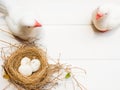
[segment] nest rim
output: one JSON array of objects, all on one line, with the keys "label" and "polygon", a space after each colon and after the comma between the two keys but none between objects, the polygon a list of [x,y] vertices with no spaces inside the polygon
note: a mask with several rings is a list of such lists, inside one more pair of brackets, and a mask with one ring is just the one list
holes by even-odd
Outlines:
[{"label": "nest rim", "polygon": [[[47,68],[49,67],[47,59],[45,52],[41,49],[35,46],[23,46],[25,47],[21,47],[10,55],[7,59],[6,61],[5,59],[4,68],[6,73],[9,77],[10,81],[14,84],[17,84],[23,87],[23,88],[31,90],[31,89],[35,90],[33,89],[39,88],[44,80],[44,79],[47,74]],[[40,60],[41,64],[41,66],[38,71],[34,72],[31,76],[26,77],[20,74],[18,70],[19,65],[20,67],[20,62],[23,57],[27,57],[31,59],[32,60],[33,58],[38,59]]]}]

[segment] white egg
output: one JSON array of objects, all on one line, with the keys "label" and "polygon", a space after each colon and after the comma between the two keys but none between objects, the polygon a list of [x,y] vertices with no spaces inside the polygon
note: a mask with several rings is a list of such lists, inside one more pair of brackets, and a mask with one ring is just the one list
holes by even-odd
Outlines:
[{"label": "white egg", "polygon": [[27,64],[31,63],[30,62],[30,58],[26,57],[24,57],[23,59],[22,57],[21,63],[22,65]]},{"label": "white egg", "polygon": [[32,69],[32,73],[33,72],[37,71],[40,67],[40,63],[41,64],[39,60],[38,59],[35,59],[31,60],[30,64]]},{"label": "white egg", "polygon": [[28,76],[32,75],[32,67],[31,69],[30,65],[26,65],[28,64],[24,65],[21,65],[18,69],[19,72],[24,76]]}]

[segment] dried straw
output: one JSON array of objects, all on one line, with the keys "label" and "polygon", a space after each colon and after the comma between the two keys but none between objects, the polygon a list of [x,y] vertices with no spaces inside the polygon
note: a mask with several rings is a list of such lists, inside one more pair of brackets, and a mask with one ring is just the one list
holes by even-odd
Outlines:
[{"label": "dried straw", "polygon": [[[26,90],[42,90],[42,87],[43,89],[45,85],[52,82],[51,79],[51,77],[54,73],[59,71],[60,70],[60,66],[56,65],[49,65],[44,51],[41,49],[35,46],[25,46],[21,47],[10,55],[7,59],[6,61],[5,59],[4,68],[6,73],[9,77],[10,83],[11,81],[14,85],[18,85]],[[41,64],[41,66],[39,70],[35,72],[30,76],[29,77],[25,77],[18,72],[18,68],[20,65],[21,60],[23,57],[27,57],[31,59],[36,58],[40,60]]]}]

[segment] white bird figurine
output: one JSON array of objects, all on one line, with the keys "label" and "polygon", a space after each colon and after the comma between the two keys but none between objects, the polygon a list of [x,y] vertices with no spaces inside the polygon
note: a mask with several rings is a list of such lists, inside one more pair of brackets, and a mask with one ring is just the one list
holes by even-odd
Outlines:
[{"label": "white bird figurine", "polygon": [[118,28],[120,25],[120,6],[119,6],[116,4],[107,3],[107,4],[102,5],[97,8],[93,13],[92,20],[93,24],[96,28],[97,29],[102,32],[104,32]]},{"label": "white bird figurine", "polygon": [[30,15],[25,16],[21,14],[21,17],[15,17],[13,14],[14,8],[17,8],[15,7],[11,9],[11,8],[10,4],[7,3],[12,1],[2,0],[0,0],[0,12],[4,14],[4,17],[6,22],[8,26],[8,27],[14,36],[16,36],[20,38],[20,39],[27,40],[35,39],[39,34],[38,26],[40,30],[40,26],[41,27],[43,26],[36,20],[38,19],[36,19]]}]

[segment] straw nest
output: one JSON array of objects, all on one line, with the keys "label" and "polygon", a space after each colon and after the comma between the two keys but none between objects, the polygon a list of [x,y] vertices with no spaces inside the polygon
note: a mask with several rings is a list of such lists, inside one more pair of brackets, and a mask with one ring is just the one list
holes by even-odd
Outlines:
[{"label": "straw nest", "polygon": [[[48,64],[47,58],[45,52],[41,49],[35,46],[23,46],[25,47],[21,47],[11,54],[7,59],[6,61],[5,59],[4,68],[6,73],[9,77],[10,82],[11,82],[15,85],[19,86],[25,89],[26,90],[42,90],[42,89],[46,84],[51,82],[51,78],[52,74],[56,72],[57,71],[59,71],[60,67],[58,66],[53,66]],[[21,60],[23,57],[27,57],[31,59],[35,58],[40,60],[41,64],[41,66],[38,71],[34,72],[31,76],[25,77],[18,72],[18,68],[20,65]]]}]

